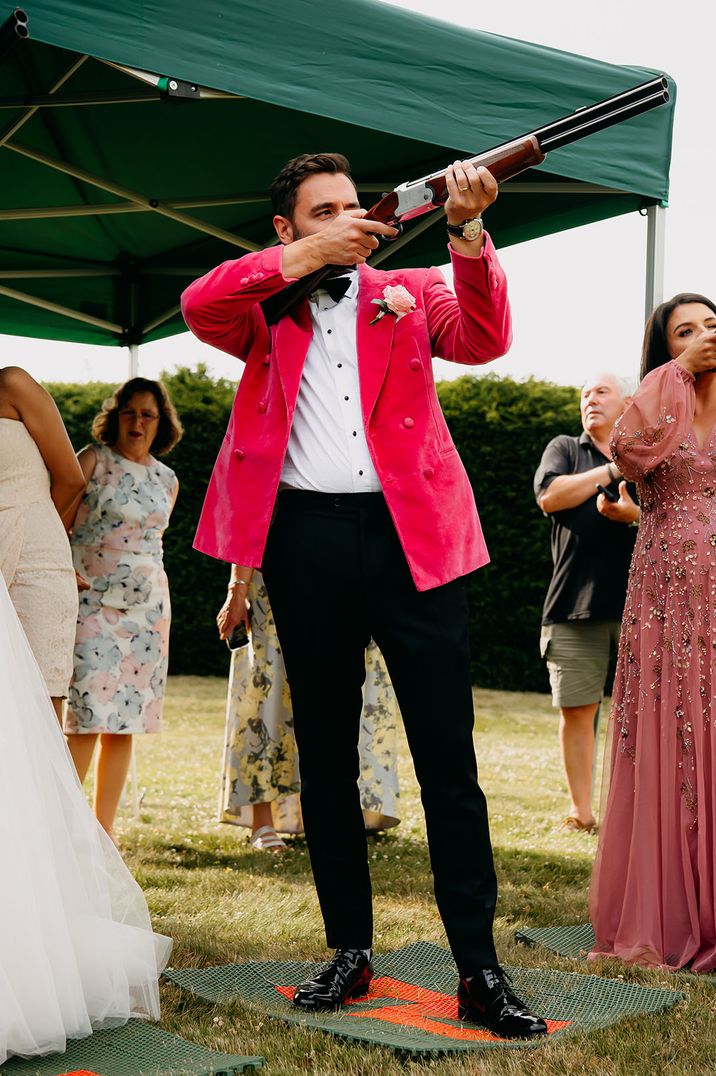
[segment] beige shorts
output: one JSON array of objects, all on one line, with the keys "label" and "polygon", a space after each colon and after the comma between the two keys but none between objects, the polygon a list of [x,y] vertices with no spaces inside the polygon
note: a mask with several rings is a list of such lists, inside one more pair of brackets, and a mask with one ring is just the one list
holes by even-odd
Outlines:
[{"label": "beige shorts", "polygon": [[611,645],[618,647],[620,627],[620,621],[598,621],[585,620],[566,622],[543,626],[540,639],[541,656],[546,659],[549,673],[553,706],[563,708],[583,706],[599,702],[603,694],[609,667]]}]

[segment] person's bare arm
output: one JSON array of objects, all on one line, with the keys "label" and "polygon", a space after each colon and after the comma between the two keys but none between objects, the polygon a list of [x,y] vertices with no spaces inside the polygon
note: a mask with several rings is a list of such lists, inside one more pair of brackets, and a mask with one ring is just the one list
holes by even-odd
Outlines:
[{"label": "person's bare arm", "polygon": [[229,637],[236,626],[243,621],[248,632],[250,625],[247,604],[247,595],[254,569],[250,567],[232,564],[231,575],[226,599],[216,619],[220,638],[225,639]]},{"label": "person's bare arm", "polygon": [[64,526],[69,533],[72,529],[77,512],[88,483],[94,472],[97,460],[96,452],[93,447],[87,446],[78,453],[76,457],[83,479],[83,484],[61,516]]},{"label": "person's bare arm", "polygon": [[14,409],[37,445],[50,475],[51,483],[51,496],[59,515],[63,517],[85,488],[85,480],[57,407],[49,393],[25,371],[17,367],[8,367],[2,370],[0,387],[4,398]]},{"label": "person's bare arm", "polygon": [[[77,460],[84,478],[84,486],[61,517],[66,530],[70,533],[73,528],[77,512],[88,483],[94,472],[97,460],[96,452],[93,447],[87,446],[78,453]],[[87,578],[75,568],[75,574],[79,592],[91,589],[91,584]]]},{"label": "person's bare arm", "polygon": [[169,518],[170,518],[175,506],[179,490],[179,484],[178,479],[175,478],[175,483],[174,490],[171,503],[169,510]]},{"label": "person's bare arm", "polygon": [[607,486],[620,475],[615,463],[601,465],[586,472],[577,474],[559,475],[552,480],[548,487],[538,499],[539,508],[547,514],[576,507],[595,496],[597,484]]}]

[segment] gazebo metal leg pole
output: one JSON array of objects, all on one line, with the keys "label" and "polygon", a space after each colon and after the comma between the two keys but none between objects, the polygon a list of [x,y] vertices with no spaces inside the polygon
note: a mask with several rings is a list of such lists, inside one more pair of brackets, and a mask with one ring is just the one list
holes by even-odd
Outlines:
[{"label": "gazebo metal leg pole", "polygon": [[138,344],[130,344],[128,347],[128,365],[127,378],[130,379],[138,376]]},{"label": "gazebo metal leg pole", "polygon": [[645,321],[649,318],[654,308],[663,301],[664,293],[664,272],[666,208],[660,205],[652,205],[647,208],[647,247],[646,270],[645,311]]}]

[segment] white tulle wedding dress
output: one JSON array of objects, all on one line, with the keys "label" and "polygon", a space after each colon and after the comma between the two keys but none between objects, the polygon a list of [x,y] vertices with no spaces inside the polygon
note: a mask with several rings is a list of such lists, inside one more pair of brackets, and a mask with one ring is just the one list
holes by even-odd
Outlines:
[{"label": "white tulle wedding dress", "polygon": [[121,1025],[131,1017],[159,1018],[158,978],[171,952],[171,940],[152,932],[146,901],[115,848],[89,810],[41,676],[0,575],[0,1063],[13,1055],[36,1056],[66,1049],[66,1039],[83,1037],[98,1029]]}]

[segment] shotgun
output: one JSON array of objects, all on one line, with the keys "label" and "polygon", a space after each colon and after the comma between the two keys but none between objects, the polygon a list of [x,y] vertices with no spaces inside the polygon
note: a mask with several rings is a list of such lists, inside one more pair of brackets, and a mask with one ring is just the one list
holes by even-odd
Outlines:
[{"label": "shotgun", "polygon": [[[519,138],[505,142],[469,159],[467,163],[487,168],[499,184],[543,162],[548,152],[641,114],[669,101],[668,80],[662,75],[590,106],[586,106],[558,120],[537,129]],[[367,213],[368,218],[401,228],[404,223],[444,205],[448,195],[444,170],[401,184],[381,198]],[[336,270],[336,266],[324,266],[266,299],[261,305],[268,324],[275,324],[318,287],[324,278]]]}]

